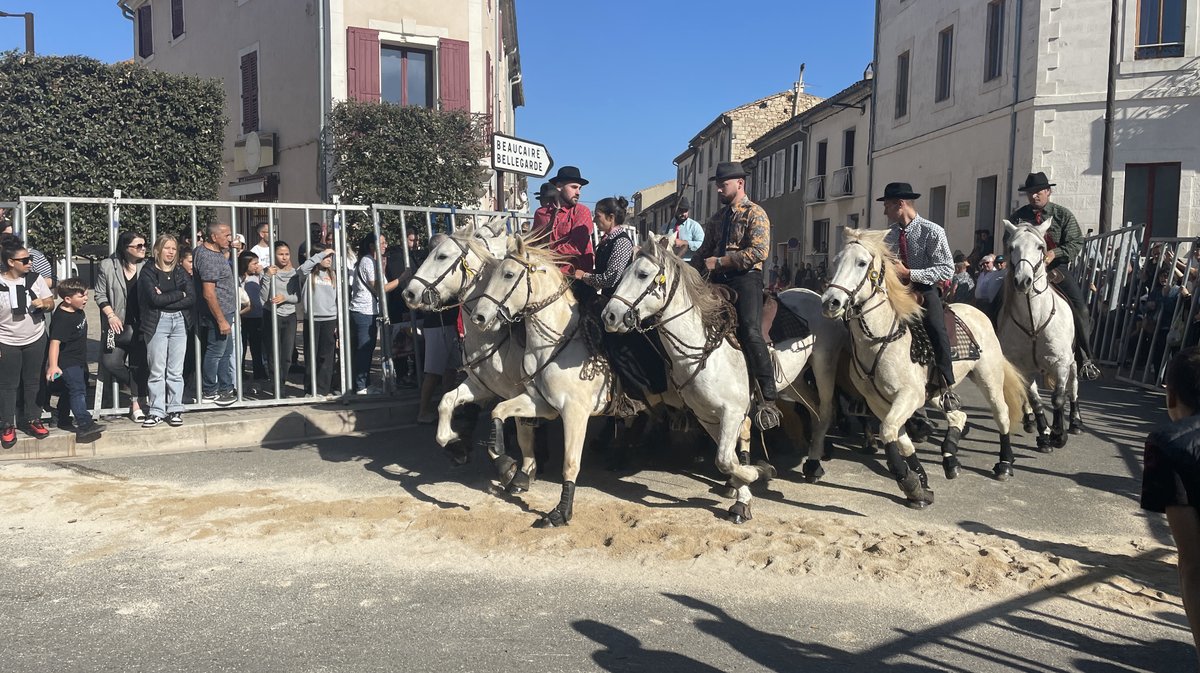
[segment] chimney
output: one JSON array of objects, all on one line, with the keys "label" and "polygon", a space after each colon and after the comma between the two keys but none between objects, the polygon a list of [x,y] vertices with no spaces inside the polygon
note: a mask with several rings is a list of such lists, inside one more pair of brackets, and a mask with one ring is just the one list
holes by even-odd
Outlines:
[{"label": "chimney", "polygon": [[792,113],[793,117],[797,115],[800,95],[805,92],[804,74],[805,68],[805,63],[801,63],[797,80],[794,87],[794,95]]}]

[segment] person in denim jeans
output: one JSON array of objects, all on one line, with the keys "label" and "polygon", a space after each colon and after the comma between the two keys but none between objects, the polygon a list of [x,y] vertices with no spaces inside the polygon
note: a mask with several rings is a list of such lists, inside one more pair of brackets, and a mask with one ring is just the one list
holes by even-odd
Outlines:
[{"label": "person in denim jeans", "polygon": [[208,226],[208,240],[194,251],[193,260],[201,324],[205,331],[205,348],[202,363],[203,401],[225,406],[233,404],[238,399],[234,388],[235,374],[235,342],[232,325],[238,307],[236,277],[227,255],[232,241],[232,233],[229,224],[215,223]]},{"label": "person in denim jeans", "polygon": [[[51,391],[59,394],[57,409],[58,429],[75,432],[79,441],[90,442],[100,438],[100,427],[93,419],[87,405],[88,366],[86,357],[88,325],[84,310],[88,301],[86,285],[78,278],[66,278],[55,288],[62,302],[54,311],[51,322],[46,376]],[[74,423],[70,422],[73,413]]]},{"label": "person in denim jeans", "polygon": [[367,234],[360,242],[357,249],[358,258],[353,268],[351,281],[350,322],[353,349],[352,364],[354,390],[359,394],[367,394],[370,381],[370,372],[372,359],[377,340],[375,321],[379,311],[379,297],[399,285],[400,279],[389,280],[381,290],[377,272],[376,259],[385,259],[386,249],[386,238],[381,236],[376,246],[375,234]]},{"label": "person in denim jeans", "polygon": [[148,345],[148,361],[150,373],[148,380],[149,412],[143,422],[143,427],[154,427],[165,421],[174,428],[183,425],[183,374],[191,309],[196,301],[191,279],[181,266],[177,266],[178,241],[172,235],[162,235],[153,248],[154,263],[144,266],[139,281],[141,324],[144,338]]}]

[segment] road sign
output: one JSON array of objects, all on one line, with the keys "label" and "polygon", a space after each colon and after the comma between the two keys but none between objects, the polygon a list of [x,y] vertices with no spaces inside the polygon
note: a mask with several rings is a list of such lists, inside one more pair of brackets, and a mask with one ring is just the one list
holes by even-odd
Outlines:
[{"label": "road sign", "polygon": [[492,169],[537,177],[545,177],[553,165],[553,161],[547,149],[541,144],[496,133],[493,138]]}]

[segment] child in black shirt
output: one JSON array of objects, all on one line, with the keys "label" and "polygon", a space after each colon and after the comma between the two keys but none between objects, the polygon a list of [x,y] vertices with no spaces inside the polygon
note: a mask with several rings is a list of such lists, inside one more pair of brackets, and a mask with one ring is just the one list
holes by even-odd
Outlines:
[{"label": "child in black shirt", "polygon": [[[91,416],[86,401],[88,370],[86,354],[88,329],[84,308],[88,302],[85,284],[79,278],[68,278],[58,284],[56,290],[62,301],[53,313],[49,332],[50,340],[46,378],[51,382],[51,390],[59,395],[58,410],[58,428],[65,430],[75,430],[78,441],[92,442],[99,438],[101,429]],[[74,424],[72,425],[70,414],[74,414]]]}]

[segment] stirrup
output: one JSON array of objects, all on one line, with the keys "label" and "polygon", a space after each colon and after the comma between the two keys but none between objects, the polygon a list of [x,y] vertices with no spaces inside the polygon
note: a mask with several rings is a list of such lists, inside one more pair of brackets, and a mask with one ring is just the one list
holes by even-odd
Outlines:
[{"label": "stirrup", "polygon": [[752,412],[752,422],[759,430],[764,432],[778,427],[782,421],[782,415],[774,400],[761,400],[756,403]]},{"label": "stirrup", "polygon": [[941,395],[941,404],[944,411],[957,411],[961,409],[961,402],[952,389],[948,389]]},{"label": "stirrup", "polygon": [[1089,381],[1094,381],[1101,377],[1101,373],[1099,369],[1090,359],[1084,358],[1079,367],[1079,374],[1082,379]]},{"label": "stirrup", "polygon": [[646,404],[629,396],[627,393],[621,392],[611,403],[611,415],[622,418],[629,418],[634,417],[648,408]]}]

